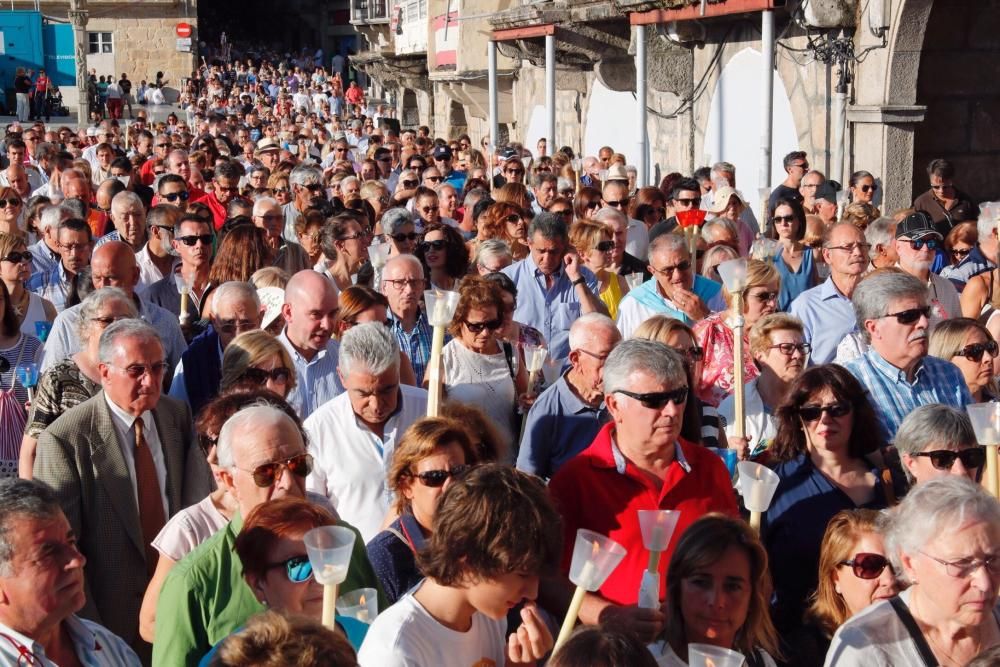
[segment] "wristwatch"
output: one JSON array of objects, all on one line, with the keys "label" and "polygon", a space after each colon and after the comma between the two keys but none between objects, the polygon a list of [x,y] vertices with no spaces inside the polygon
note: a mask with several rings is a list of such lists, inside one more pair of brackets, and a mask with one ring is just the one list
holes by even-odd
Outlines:
[{"label": "wristwatch", "polygon": [[586,283],[586,279],[582,276],[577,279],[572,281],[570,285],[575,286]]}]

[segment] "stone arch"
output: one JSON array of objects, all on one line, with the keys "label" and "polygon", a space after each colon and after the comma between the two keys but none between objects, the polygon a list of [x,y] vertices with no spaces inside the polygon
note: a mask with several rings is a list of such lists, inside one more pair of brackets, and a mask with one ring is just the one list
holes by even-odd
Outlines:
[{"label": "stone arch", "polygon": [[913,105],[917,103],[917,87],[920,62],[928,20],[935,0],[901,0],[897,6],[891,28],[888,66],[886,72],[885,94],[884,99],[887,105]]}]

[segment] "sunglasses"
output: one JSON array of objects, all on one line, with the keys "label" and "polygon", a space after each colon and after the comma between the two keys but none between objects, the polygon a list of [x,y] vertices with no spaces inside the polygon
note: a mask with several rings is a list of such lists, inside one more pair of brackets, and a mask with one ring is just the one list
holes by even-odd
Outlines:
[{"label": "sunglasses", "polygon": [[454,466],[448,470],[431,470],[418,473],[411,473],[413,477],[419,479],[424,486],[435,488],[442,487],[449,477],[459,477],[469,470],[470,466],[463,464]]},{"label": "sunglasses", "polygon": [[278,367],[268,371],[253,367],[246,369],[242,375],[242,378],[246,379],[258,385],[264,385],[269,379],[276,382],[287,383],[292,372],[286,367]]},{"label": "sunglasses", "polygon": [[760,292],[748,294],[757,300],[761,303],[768,303],[777,300],[779,296],[779,292]]},{"label": "sunglasses", "polygon": [[511,224],[518,224],[523,220],[522,216],[515,214],[511,214],[505,217],[505,222]]},{"label": "sunglasses", "polygon": [[860,186],[860,189],[863,193],[874,192],[877,190],[877,185],[869,185],[865,184]]},{"label": "sunglasses", "polygon": [[20,206],[22,203],[20,199],[12,198],[6,200],[0,199],[0,209],[3,209],[9,206],[12,208]]},{"label": "sunglasses", "polygon": [[523,176],[525,172],[522,170],[507,170],[503,173],[505,173],[511,176]]},{"label": "sunglasses", "polygon": [[978,363],[982,360],[984,353],[988,353],[992,357],[996,357],[998,353],[998,345],[996,341],[987,341],[987,342],[972,344],[968,345],[957,352],[955,356],[962,356],[971,361]]},{"label": "sunglasses", "polygon": [[922,317],[928,318],[932,309],[928,306],[905,310],[894,313],[888,313],[882,317],[895,317],[898,323],[905,325],[914,324]]},{"label": "sunglasses", "polygon": [[425,241],[421,243],[419,247],[421,251],[426,252],[431,250],[438,251],[445,249],[447,242],[444,240],[435,240],[433,241]]},{"label": "sunglasses", "polygon": [[684,272],[690,270],[692,266],[690,260],[685,260],[676,265],[664,267],[659,269],[650,266],[653,272],[662,274],[669,278],[676,271]]},{"label": "sunglasses", "polygon": [[419,181],[413,180],[403,180],[402,184],[404,188],[409,189],[417,187]]},{"label": "sunglasses", "polygon": [[796,219],[794,215],[789,215],[787,216],[774,216],[772,219],[774,223],[780,223],[782,224],[787,223],[789,224],[795,222]]},{"label": "sunglasses", "polygon": [[470,332],[478,334],[482,332],[486,329],[493,331],[500,329],[503,325],[503,319],[496,319],[488,321],[472,323],[466,320],[464,323]]},{"label": "sunglasses", "polygon": [[418,234],[414,232],[404,233],[395,234],[389,235],[395,242],[400,243],[407,241],[414,241],[418,238]]},{"label": "sunglasses", "polygon": [[972,252],[972,248],[967,248],[963,249],[952,249],[951,254],[955,257],[964,259],[966,257]]},{"label": "sunglasses", "polygon": [[701,198],[678,198],[674,200],[674,201],[682,205],[687,206],[692,206],[696,207],[701,205]]},{"label": "sunglasses", "polygon": [[604,205],[608,207],[618,208],[622,208],[628,204],[628,199],[624,200],[613,200],[605,201]]},{"label": "sunglasses", "polygon": [[33,258],[32,254],[27,251],[12,251],[7,256],[2,258],[3,261],[11,262],[12,263],[31,262]]},{"label": "sunglasses", "polygon": [[239,188],[237,186],[229,187],[223,187],[219,185],[214,185],[215,189],[222,192],[226,192],[231,194],[235,194],[239,192]]},{"label": "sunglasses", "polygon": [[878,578],[887,566],[894,573],[892,566],[885,556],[879,554],[865,553],[857,553],[853,559],[840,562],[837,566],[850,566],[855,577],[866,580],[870,580]]},{"label": "sunglasses", "polygon": [[156,377],[162,375],[165,371],[168,365],[164,362],[156,362],[149,365],[136,364],[130,365],[122,369],[129,378],[135,380],[139,380],[148,373],[151,377]]},{"label": "sunglasses", "polygon": [[598,243],[595,248],[598,252],[605,253],[613,251],[615,247],[615,242],[612,240],[606,240]]},{"label": "sunglasses", "polygon": [[951,469],[956,459],[961,460],[963,466],[967,469],[976,469],[980,468],[985,464],[986,454],[985,448],[979,446],[958,451],[946,450],[938,450],[914,453],[913,456],[924,456],[929,458],[934,468],[941,470],[946,471]]},{"label": "sunglasses", "polygon": [[427,176],[426,175],[425,180],[432,182],[438,182],[442,181],[442,177],[440,176]]},{"label": "sunglasses", "polygon": [[695,345],[688,348],[673,348],[677,352],[686,356],[693,362],[701,361],[704,357],[704,349],[697,345]]},{"label": "sunglasses", "polygon": [[837,403],[821,406],[815,405],[807,405],[799,408],[798,413],[801,419],[806,422],[811,422],[819,420],[824,412],[828,413],[833,418],[843,417],[852,411],[852,406],[848,403]]},{"label": "sunglasses", "polygon": [[254,483],[261,488],[272,487],[276,480],[280,470],[284,468],[297,477],[304,478],[310,474],[313,468],[313,458],[310,454],[306,453],[280,461],[271,462],[258,466],[251,471],[244,472],[251,472]]},{"label": "sunglasses", "polygon": [[298,555],[281,562],[268,564],[266,569],[284,568],[289,581],[293,583],[305,583],[313,578],[313,569],[307,555]]},{"label": "sunglasses", "polygon": [[917,239],[915,240],[899,238],[898,241],[904,242],[910,244],[914,250],[920,251],[926,246],[929,250],[936,251],[941,246],[941,242],[937,239]]},{"label": "sunglasses", "polygon": [[188,201],[190,194],[186,191],[179,192],[171,193],[161,195],[161,198],[166,200],[170,202],[174,202],[178,200],[183,201]]},{"label": "sunglasses", "polygon": [[679,406],[687,401],[689,392],[689,387],[685,386],[675,390],[663,392],[637,393],[625,390],[615,390],[615,393],[620,393],[639,401],[645,408],[658,410],[663,408],[669,403]]},{"label": "sunglasses", "polygon": [[205,234],[203,235],[195,235],[179,237],[176,240],[187,246],[195,246],[199,241],[205,245],[211,245],[214,238],[213,234]]},{"label": "sunglasses", "polygon": [[559,210],[549,210],[554,215],[571,216],[573,213],[572,209],[563,209]]},{"label": "sunglasses", "polygon": [[599,208],[600,206],[600,202],[595,200],[590,202],[586,204],[586,208],[589,210],[593,210]]}]

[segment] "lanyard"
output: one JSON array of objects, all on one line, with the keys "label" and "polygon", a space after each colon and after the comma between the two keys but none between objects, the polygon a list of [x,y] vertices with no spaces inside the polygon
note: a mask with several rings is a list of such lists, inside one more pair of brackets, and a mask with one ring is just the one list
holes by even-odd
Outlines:
[{"label": "lanyard", "polygon": [[18,653],[18,658],[16,665],[26,664],[30,666],[43,664],[41,660],[27,647],[9,635],[0,632],[0,637],[5,639],[14,646]]}]

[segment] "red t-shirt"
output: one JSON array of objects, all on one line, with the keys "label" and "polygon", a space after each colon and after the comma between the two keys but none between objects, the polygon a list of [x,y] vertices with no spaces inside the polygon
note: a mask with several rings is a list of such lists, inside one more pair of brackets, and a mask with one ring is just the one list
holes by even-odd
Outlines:
[{"label": "red t-shirt", "polygon": [[549,490],[563,519],[564,537],[562,571],[569,572],[577,530],[585,528],[607,536],[626,548],[627,554],[598,592],[610,601],[624,606],[637,603],[642,574],[648,564],[649,552],[644,548],[637,510],[662,509],[680,510],[681,514],[667,550],[659,560],[661,602],[666,594],[666,574],[670,558],[680,536],[694,521],[708,513],[719,512],[737,517],[739,512],[728,469],[716,453],[681,439],[679,447],[689,470],[685,470],[678,456],[670,465],[660,490],[626,458],[623,472],[619,472],[612,449],[613,422],[604,426],[589,447],[565,464],[550,481]]},{"label": "red t-shirt", "polygon": [[209,193],[191,201],[206,204],[212,212],[215,230],[219,231],[225,222],[227,216],[226,205],[224,205],[215,197],[214,193]]}]

